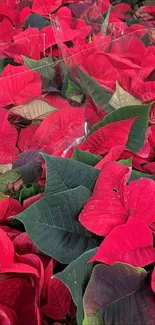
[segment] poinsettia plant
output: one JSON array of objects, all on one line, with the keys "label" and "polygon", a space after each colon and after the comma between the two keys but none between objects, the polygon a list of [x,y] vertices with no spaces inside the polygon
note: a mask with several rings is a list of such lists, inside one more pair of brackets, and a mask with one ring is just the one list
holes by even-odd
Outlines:
[{"label": "poinsettia plant", "polygon": [[154,243],[155,229],[155,80],[155,7],[145,0],[142,7],[141,1],[77,0],[20,0],[2,0],[0,4],[0,175],[0,325],[57,325],[144,324],[155,325],[155,247]]}]

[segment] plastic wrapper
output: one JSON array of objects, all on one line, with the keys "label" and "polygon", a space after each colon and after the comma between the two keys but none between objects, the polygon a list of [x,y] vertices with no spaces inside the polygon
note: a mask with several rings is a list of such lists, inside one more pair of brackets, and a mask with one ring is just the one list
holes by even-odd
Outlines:
[{"label": "plastic wrapper", "polygon": [[[0,203],[1,239],[0,324],[28,324],[45,325],[54,324],[58,320],[64,324],[75,324],[76,308],[73,301],[78,301],[77,312],[80,317],[76,323],[83,324],[82,303],[83,280],[76,279],[75,267],[67,269],[66,265],[78,258],[74,266],[81,267],[81,273],[85,277],[87,270],[82,268],[95,254],[86,251],[100,245],[103,236],[108,235],[117,222],[107,227],[102,234],[86,227],[82,229],[82,223],[79,215],[86,204],[87,213],[94,217],[94,229],[97,229],[96,212],[102,214],[100,201],[96,195],[92,205],[88,206],[98,176],[105,163],[112,160],[119,161],[113,169],[113,163],[102,176],[104,180],[105,204],[106,209],[108,190],[110,194],[108,204],[112,219],[115,214],[110,207],[114,199],[114,209],[118,198],[121,213],[118,209],[118,224],[124,222],[123,228],[127,226],[126,211],[122,210],[118,191],[124,195],[125,188],[127,198],[126,205],[130,204],[137,205],[129,199],[135,197],[130,186],[130,196],[126,190],[128,185],[121,185],[128,166],[133,168],[131,175],[132,179],[140,178],[141,172],[151,173],[154,180],[154,127],[148,128],[148,108],[141,113],[141,109],[132,107],[143,103],[152,103],[149,123],[155,124],[155,32],[151,8],[144,11],[152,18],[147,22],[141,12],[127,4],[110,5],[110,0],[86,0],[82,1],[66,0],[20,0],[0,1]],[[57,287],[53,274],[63,271],[68,272],[75,285],[74,292],[72,303],[70,293],[60,280]],[[100,128],[98,133],[86,138],[92,126],[101,121],[108,113],[109,122],[104,129]],[[145,189],[143,197],[150,208],[151,198],[147,203],[147,187],[153,189],[152,180],[142,179]],[[147,253],[148,260],[139,265],[137,261],[126,261],[131,264],[144,267],[153,262]],[[109,113],[128,105],[124,117],[121,109],[118,113],[119,119]],[[155,231],[152,212],[149,220],[144,227],[152,227]],[[138,304],[138,314],[133,307],[132,319],[139,319],[140,309]],[[137,229],[133,226],[130,230],[139,231],[139,220],[128,217],[136,222]],[[140,120],[138,126],[132,128],[133,123],[137,121],[137,114]],[[131,105],[135,114],[128,114]],[[145,275],[137,268],[138,276]],[[149,314],[148,323],[154,322]],[[147,300],[152,302],[152,292]],[[111,315],[104,322],[111,322]],[[136,185],[136,193],[142,189]],[[98,229],[106,227],[103,222]],[[24,218],[18,215],[24,211]],[[118,171],[125,169],[124,175]],[[120,164],[125,160],[126,167]],[[124,221],[120,221],[120,212]],[[104,254],[110,260],[110,254]],[[141,215],[141,208],[136,216]],[[133,248],[137,243],[133,240]],[[114,323],[120,318],[116,316]]]},{"label": "plastic wrapper", "polygon": [[[102,7],[95,3],[93,7],[90,7],[77,17],[73,17],[71,23],[72,30],[75,31],[77,27],[81,27],[81,35],[69,42],[65,42],[65,30],[63,27],[62,17],[53,17],[53,23],[55,27],[55,36],[59,48],[62,61],[60,64],[65,87],[63,86],[64,95],[70,99],[74,99],[82,103],[85,109],[85,117],[88,124],[85,130],[87,130],[105,116],[105,115],[122,106],[129,106],[135,104],[148,103],[154,100],[154,97],[150,82],[154,71],[154,47],[155,39],[154,28],[149,28],[143,19],[139,22],[133,21],[133,17],[130,12],[130,6],[127,4],[120,4],[114,7],[108,7],[107,2],[102,1]],[[103,12],[103,7],[107,9]]]},{"label": "plastic wrapper", "polygon": [[[154,50],[152,46],[155,42],[155,28],[148,28],[143,20],[139,23],[132,24],[131,7],[127,4],[119,4],[115,7],[110,5],[109,0],[68,2],[66,6],[59,7],[54,14],[38,14],[36,9],[32,14],[29,9],[18,7],[19,14],[14,23],[9,22],[5,16],[1,18],[0,67],[0,104],[3,110],[4,124],[9,122],[14,129],[15,137],[13,144],[9,144],[9,148],[3,157],[2,162],[12,164],[19,153],[29,150],[37,150],[44,151],[50,154],[54,154],[58,151],[66,152],[73,144],[80,143],[92,125],[103,119],[105,115],[121,106],[150,102],[154,101],[153,90],[149,82],[154,79]],[[151,117],[154,122],[154,110]],[[5,32],[10,29],[10,33]]]}]

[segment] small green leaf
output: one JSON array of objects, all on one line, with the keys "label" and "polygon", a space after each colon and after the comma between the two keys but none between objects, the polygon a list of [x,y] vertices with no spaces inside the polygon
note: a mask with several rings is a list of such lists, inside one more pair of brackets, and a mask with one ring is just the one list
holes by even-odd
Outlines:
[{"label": "small green leaf", "polygon": [[90,278],[93,268],[95,265],[95,263],[87,263],[87,261],[93,257],[97,251],[97,248],[95,248],[90,250],[83,254],[67,266],[64,271],[53,276],[56,278],[60,280],[67,286],[71,293],[73,301],[77,307],[77,315],[76,313],[77,324],[80,325],[82,324],[83,316],[83,304],[82,300],[83,298],[83,294]]},{"label": "small green leaf", "polygon": [[47,195],[48,193],[52,194],[56,193],[77,187],[77,186],[82,185],[92,191],[98,176],[100,172],[100,170],[91,166],[89,166],[85,164],[74,160],[61,158],[52,156],[46,154],[42,154],[46,164],[47,174],[46,179],[46,183],[45,194]]},{"label": "small green leaf", "polygon": [[68,264],[85,252],[99,245],[101,241],[100,238],[86,230],[78,221],[78,216],[83,206],[92,193],[86,188],[82,186],[77,187],[77,188],[52,195],[45,196],[18,215],[14,217],[23,223],[27,233],[35,245],[44,253],[54,258],[61,263]]},{"label": "small green leaf", "polygon": [[4,198],[8,198],[9,196],[10,195],[6,195],[1,192],[0,193],[0,201],[4,199]]},{"label": "small green leaf", "polygon": [[109,102],[112,96],[112,94],[110,93],[94,79],[91,77],[81,69],[78,66],[78,76],[80,80],[80,85],[83,90],[84,90],[85,94],[88,94],[92,99],[95,104],[104,111],[109,113],[109,112],[113,111],[113,109],[110,105],[109,107]]},{"label": "small green leaf", "polygon": [[32,183],[31,185],[27,186],[25,186],[12,197],[16,198],[21,203],[23,203],[24,200],[41,192],[41,188],[39,184],[37,183]]},{"label": "small green leaf", "polygon": [[132,166],[132,157],[125,160],[126,159],[123,159],[118,161],[118,163],[123,164],[121,165],[130,166],[128,167]]},{"label": "small green leaf", "polygon": [[148,31],[141,39],[142,43],[143,42],[146,47],[150,45],[150,37]]},{"label": "small green leaf", "polygon": [[81,150],[76,147],[75,147],[72,158],[71,159],[78,161],[79,161],[88,165],[95,166],[102,158],[101,156],[92,154],[88,152],[84,151]]},{"label": "small green leaf", "polygon": [[4,59],[0,59],[0,76],[4,68]]},{"label": "small green leaf", "polygon": [[8,183],[13,183],[17,181],[20,177],[20,173],[16,170],[10,170],[2,174],[0,174],[0,191],[4,193],[7,191],[7,187]]},{"label": "small green leaf", "polygon": [[145,105],[137,105],[122,107],[110,113],[106,116],[100,122],[93,126],[88,135],[89,136],[103,126],[116,121],[129,119],[129,118],[137,116],[138,117],[133,124],[131,128],[128,140],[127,145],[126,144],[127,149],[133,152],[138,152],[142,147],[143,146],[148,126],[149,111],[151,106],[151,104],[147,104]]},{"label": "small green leaf", "polygon": [[40,74],[41,76],[51,80],[53,80],[55,76],[55,69],[53,67],[53,59],[50,57],[44,58],[40,60],[34,60],[24,56],[22,56],[24,60],[24,65],[30,68],[36,72],[40,72]]},{"label": "small green leaf", "polygon": [[67,71],[63,85],[62,91],[61,91],[63,96],[67,98],[67,99],[71,99],[76,101],[80,103],[82,103],[84,97],[80,87],[76,84],[76,82],[72,80],[72,76],[70,75],[70,71]]}]

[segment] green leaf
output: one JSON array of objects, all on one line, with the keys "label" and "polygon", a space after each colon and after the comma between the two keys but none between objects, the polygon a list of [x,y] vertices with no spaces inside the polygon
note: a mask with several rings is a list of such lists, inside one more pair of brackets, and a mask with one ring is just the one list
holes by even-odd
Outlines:
[{"label": "green leaf", "polygon": [[12,197],[16,198],[21,203],[23,203],[24,200],[37,194],[41,192],[41,186],[37,183],[32,183],[32,184],[26,187],[27,186],[25,186]]},{"label": "green leaf", "polygon": [[92,154],[88,152],[84,151],[81,150],[76,147],[75,148],[71,159],[78,161],[79,161],[88,165],[95,166],[102,158],[101,156]]},{"label": "green leaf", "polygon": [[68,264],[78,257],[86,251],[99,245],[98,237],[85,229],[78,221],[78,216],[83,206],[90,196],[91,192],[83,186],[76,187],[77,188],[52,195],[45,196],[27,209],[21,213],[14,217],[24,224],[26,231],[33,242],[42,252],[54,258],[61,263]]},{"label": "green leaf", "polygon": [[6,195],[1,192],[0,193],[0,201],[4,199],[4,198],[8,198],[9,196],[10,195]]},{"label": "green leaf", "polygon": [[65,78],[62,89],[62,95],[68,99],[71,99],[77,101],[77,102],[82,103],[84,97],[81,89],[76,83],[76,82],[72,80],[72,77],[70,71],[68,70],[65,76]]},{"label": "green leaf", "polygon": [[121,165],[130,166],[128,167],[132,166],[132,157],[129,158],[125,160],[126,159],[123,159],[118,161],[118,163],[123,164]]},{"label": "green leaf", "polygon": [[155,175],[151,174],[144,173],[140,171],[136,170],[132,170],[132,172],[129,180],[127,181],[130,182],[136,180],[142,177],[145,178],[143,177],[155,180]]},{"label": "green leaf", "polygon": [[4,68],[4,59],[0,59],[0,76]]},{"label": "green leaf", "polygon": [[145,105],[137,105],[122,107],[112,112],[106,116],[100,122],[93,126],[88,135],[89,136],[103,126],[104,126],[110,123],[121,120],[125,120],[136,116],[138,117],[133,124],[131,128],[127,144],[126,146],[128,150],[130,150],[135,153],[139,151],[142,147],[144,143],[146,133],[148,126],[149,111],[151,106],[151,104],[147,104]]},{"label": "green leaf", "polygon": [[83,325],[97,325],[106,324],[110,325],[115,324],[124,324],[122,325],[137,324],[142,325],[155,324],[155,315],[154,311],[155,307],[154,293],[151,288],[148,272],[141,268],[136,268],[128,264],[118,263],[114,263],[113,265],[109,266],[103,264],[99,264],[94,267],[90,280],[85,291],[83,300],[85,317]]},{"label": "green leaf", "polygon": [[24,65],[30,68],[36,72],[40,72],[40,74],[41,76],[51,80],[53,80],[55,76],[55,69],[53,67],[53,59],[51,57],[47,57],[40,60],[34,60],[24,56],[22,56],[24,60]]},{"label": "green leaf", "polygon": [[8,183],[13,183],[17,181],[20,177],[20,173],[16,170],[10,170],[2,174],[0,174],[0,192],[6,193],[5,192],[7,191],[7,187]]},{"label": "green leaf", "polygon": [[105,14],[106,14],[105,18],[104,19],[104,23],[103,21],[101,32],[104,34],[108,33],[107,32],[108,27],[109,25],[109,21],[111,10],[111,5],[108,10],[107,10]]},{"label": "green leaf", "polygon": [[77,315],[76,313],[77,324],[80,325],[82,324],[83,316],[83,304],[82,302],[83,294],[87,285],[93,269],[95,263],[87,263],[87,261],[93,257],[97,251],[97,248],[93,248],[95,249],[90,250],[83,254],[67,266],[64,271],[53,276],[56,278],[62,281],[67,286],[71,293],[73,301],[77,307]]},{"label": "green leaf", "polygon": [[47,174],[46,179],[46,183],[45,194],[51,193],[52,194],[56,193],[77,187],[77,186],[82,185],[89,189],[89,190],[93,190],[95,183],[100,172],[100,170],[77,161],[51,156],[46,154],[42,154],[46,164]]},{"label": "green leaf", "polygon": [[146,47],[150,45],[150,36],[148,31],[141,39],[141,40],[144,44]]},{"label": "green leaf", "polygon": [[112,96],[112,94],[110,93],[94,79],[91,77],[81,69],[78,66],[78,76],[80,80],[80,85],[83,90],[84,90],[85,94],[88,94],[92,99],[95,104],[104,111],[109,113],[109,112],[113,111],[113,109],[110,105],[109,107],[109,102]]}]

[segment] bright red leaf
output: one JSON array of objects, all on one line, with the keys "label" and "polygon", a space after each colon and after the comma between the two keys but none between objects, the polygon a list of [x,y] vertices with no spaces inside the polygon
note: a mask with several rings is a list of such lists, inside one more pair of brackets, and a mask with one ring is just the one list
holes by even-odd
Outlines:
[{"label": "bright red leaf", "polygon": [[0,201],[0,223],[4,222],[9,224],[11,222],[12,218],[9,218],[13,216],[14,216],[19,213],[23,211],[23,209],[20,203],[16,200],[12,198],[4,198],[4,199]]},{"label": "bright red leaf", "polygon": [[147,265],[155,262],[155,249],[153,246],[153,239],[152,232],[146,224],[139,220],[131,217],[125,225],[121,225],[112,230],[110,234],[106,237],[95,255],[90,261],[96,261],[104,263],[110,265],[116,262],[122,262],[130,264],[136,267],[143,267]]},{"label": "bright red leaf", "polygon": [[85,150],[90,152],[94,154],[102,155],[108,152],[112,147],[120,145],[125,146],[127,142],[130,131],[132,125],[135,120],[135,117],[127,120],[123,120],[115,122],[113,122],[102,127],[88,137],[83,146],[83,150]]},{"label": "bright red leaf", "polygon": [[124,150],[124,146],[115,146],[113,147],[112,147],[105,157],[99,162],[94,166],[97,168],[102,169],[105,163],[108,162],[113,161],[117,161]]},{"label": "bright red leaf", "polygon": [[46,118],[43,121],[35,133],[32,141],[30,149],[40,149],[45,150],[48,154],[48,150],[50,150],[50,154],[60,149],[66,149],[77,137],[83,136],[84,132],[84,113],[82,108],[69,108],[67,109],[63,109],[52,113]]},{"label": "bright red leaf", "polygon": [[4,305],[0,305],[0,324],[3,325],[20,325],[18,316],[17,315],[14,310]]},{"label": "bright red leaf", "polygon": [[123,204],[123,199],[122,195],[126,181],[128,178],[130,173],[129,168],[124,166],[120,164],[110,162],[105,165],[103,169],[100,173],[93,192],[92,196],[88,200],[84,206],[79,218],[80,223],[87,229],[92,232],[98,235],[103,236],[109,234],[112,229],[116,226],[126,222],[128,218],[128,215]]},{"label": "bright red leaf", "polygon": [[37,73],[27,67],[23,66],[12,66],[9,63],[3,71],[0,77],[0,101],[2,106],[7,106],[11,104],[17,105],[24,104],[28,99],[36,97],[41,95],[41,90],[42,84],[41,82],[40,73]]},{"label": "bright red leaf", "polygon": [[25,30],[18,34],[13,37],[14,41],[15,48],[17,52],[18,55],[18,52],[20,56],[18,60],[16,55],[15,57],[15,61],[23,64],[24,62],[22,55],[33,59],[35,60],[39,60],[40,58],[40,42],[39,44],[40,38],[39,29],[37,28],[33,28],[29,27]]},{"label": "bright red leaf", "polygon": [[2,108],[0,108],[1,123],[0,134],[0,163],[3,164],[12,163],[19,153],[18,149],[15,146],[17,141],[18,133],[16,129],[9,123],[8,118],[8,111]]},{"label": "bright red leaf", "polygon": [[47,316],[54,319],[59,320],[63,319],[66,315],[69,309],[69,308],[71,301],[71,295],[68,289],[65,285],[64,283],[57,279],[51,278],[51,277],[53,273],[53,269],[55,265],[55,261],[52,259],[46,269],[45,274],[45,280],[44,284],[43,295],[45,303],[42,308],[43,313]]},{"label": "bright red leaf", "polygon": [[13,241],[14,248],[16,253],[20,255],[31,253],[32,254],[40,254],[40,250],[36,247],[28,236],[26,232],[19,234]]},{"label": "bright red leaf", "polygon": [[62,2],[62,0],[35,0],[33,1],[32,12],[37,13],[38,13],[44,16],[48,16],[49,14],[53,12],[61,6]]},{"label": "bright red leaf", "polygon": [[38,125],[32,124],[31,124],[25,128],[20,130],[20,132],[18,140],[18,146],[21,151],[25,151],[28,150],[31,145],[32,139],[34,135],[38,128]]}]

